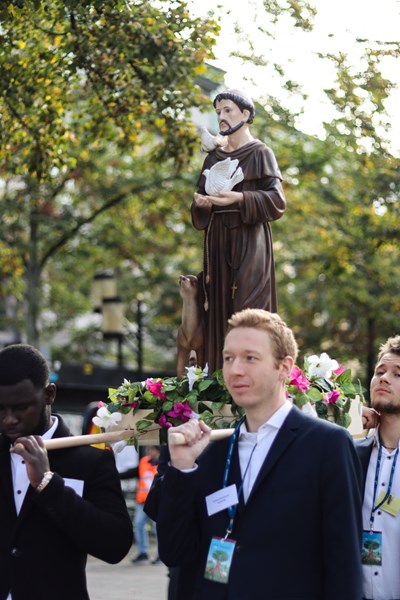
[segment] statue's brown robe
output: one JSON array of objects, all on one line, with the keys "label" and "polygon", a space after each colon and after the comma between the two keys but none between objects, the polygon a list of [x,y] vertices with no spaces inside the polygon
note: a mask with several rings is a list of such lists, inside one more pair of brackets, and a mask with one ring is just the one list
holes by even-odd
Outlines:
[{"label": "statue's brown robe", "polygon": [[232,314],[245,308],[260,308],[273,312],[277,312],[277,306],[272,238],[269,222],[279,219],[285,211],[286,201],[281,182],[282,178],[275,156],[271,149],[258,140],[253,140],[233,152],[227,153],[219,148],[209,153],[204,162],[198,185],[198,192],[205,195],[205,179],[203,172],[217,162],[229,157],[238,159],[244,175],[244,181],[235,186],[234,190],[243,192],[244,202],[224,207],[201,208],[192,203],[192,222],[196,229],[205,230],[202,289],[203,293],[201,301],[204,306],[205,360],[208,364],[210,373],[222,367],[222,350],[228,320]]}]

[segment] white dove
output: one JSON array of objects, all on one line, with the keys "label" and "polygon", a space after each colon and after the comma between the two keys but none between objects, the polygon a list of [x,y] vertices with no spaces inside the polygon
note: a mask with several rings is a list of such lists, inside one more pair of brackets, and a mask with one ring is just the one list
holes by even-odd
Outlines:
[{"label": "white dove", "polygon": [[238,167],[239,159],[232,159],[229,157],[224,160],[216,163],[210,169],[206,169],[202,172],[205,177],[205,190],[208,195],[213,195],[222,192],[231,191],[235,185],[244,180],[243,172],[240,166]]},{"label": "white dove", "polygon": [[212,135],[205,127],[201,127],[201,151],[206,152],[210,152],[217,148],[222,146],[226,144],[227,140],[224,140],[223,136],[217,135]]}]

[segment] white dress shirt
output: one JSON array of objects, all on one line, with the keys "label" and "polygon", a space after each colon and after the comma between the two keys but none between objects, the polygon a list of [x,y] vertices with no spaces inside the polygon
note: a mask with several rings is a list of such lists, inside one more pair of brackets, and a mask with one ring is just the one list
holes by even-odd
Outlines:
[{"label": "white dress shirt", "polygon": [[256,432],[248,432],[244,421],[240,428],[238,445],[239,457],[242,479],[244,476],[243,487],[243,496],[246,503],[262,465],[281,427],[293,406],[291,402],[287,400],[284,405],[277,410]]},{"label": "white dress shirt", "polygon": [[[375,600],[400,600],[400,514],[393,516],[379,508],[374,513],[373,531],[382,532],[382,566],[363,565],[363,593],[365,598]],[[365,489],[363,505],[363,529],[367,531],[370,529],[370,519],[373,500],[374,486],[379,446],[379,438],[377,430],[368,468]],[[386,492],[388,486],[395,450],[390,451],[382,446],[382,455],[376,495],[378,497],[382,491]],[[393,479],[391,494],[400,499],[400,456],[398,456]]]},{"label": "white dress shirt", "polygon": [[[26,472],[25,462],[20,455],[14,453],[10,453],[13,486],[16,511],[19,514],[30,482]],[[49,430],[44,433],[41,437],[44,439],[51,439],[58,425],[58,418],[52,415],[52,425]],[[11,592],[9,594],[6,600],[12,600]]]}]

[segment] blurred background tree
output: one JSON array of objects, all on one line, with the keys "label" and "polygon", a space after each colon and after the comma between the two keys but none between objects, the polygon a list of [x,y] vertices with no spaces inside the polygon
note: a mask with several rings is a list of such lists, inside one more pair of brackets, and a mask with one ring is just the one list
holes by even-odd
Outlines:
[{"label": "blurred background tree", "polygon": [[70,329],[74,318],[89,308],[90,283],[96,270],[109,265],[127,272],[136,280],[130,291],[152,290],[154,261],[160,269],[163,257],[172,256],[177,224],[190,202],[183,192],[185,179],[191,180],[188,162],[196,145],[196,131],[189,116],[193,107],[204,105],[204,95],[195,80],[205,69],[205,60],[210,57],[218,26],[212,19],[192,18],[183,2],[70,1],[45,1],[3,2],[0,9],[1,29],[0,161],[2,219],[0,224],[2,283],[2,299],[12,297],[10,323],[4,318],[3,325],[10,325],[32,344],[51,343],[55,332]]},{"label": "blurred background tree", "polygon": [[[94,273],[109,266],[115,270],[126,306],[128,340],[137,332],[137,298],[141,298],[144,323],[144,365],[162,371],[175,371],[175,337],[182,307],[177,284],[180,273],[196,273],[201,269],[202,236],[191,227],[189,208],[202,160],[191,111],[198,106],[209,111],[211,104],[198,85],[199,77],[210,77],[216,86],[223,83],[222,73],[206,71],[220,27],[212,17],[194,18],[185,2],[59,1],[17,1],[1,3],[0,60],[0,177],[1,181],[0,262],[2,273],[0,296],[6,309],[0,317],[0,330],[9,328],[31,343],[50,345],[54,359],[103,362],[113,353],[104,341],[90,303],[90,288]],[[282,99],[259,92],[253,133],[273,148],[283,174],[289,208],[282,219],[273,224],[279,310],[296,332],[302,354],[325,352],[355,367],[363,381],[367,381],[379,342],[396,333],[400,286],[397,275],[400,169],[387,138],[390,127],[385,104],[393,84],[383,73],[382,63],[399,58],[399,43],[359,40],[363,58],[356,68],[345,54],[320,56],[335,66],[336,77],[325,93],[336,115],[325,123],[325,135],[320,138],[304,134],[297,124],[301,111],[286,107]],[[264,1],[265,16],[254,24],[264,34],[263,57],[256,52],[252,38],[236,26],[238,44],[234,51],[246,73],[250,63],[260,69],[260,81],[266,66],[272,68],[287,96],[308,100],[298,83],[287,78],[283,66],[268,59],[280,19],[289,15],[292,27],[311,32],[316,8],[302,0]],[[129,346],[124,349],[127,364],[135,364],[135,354]]]}]

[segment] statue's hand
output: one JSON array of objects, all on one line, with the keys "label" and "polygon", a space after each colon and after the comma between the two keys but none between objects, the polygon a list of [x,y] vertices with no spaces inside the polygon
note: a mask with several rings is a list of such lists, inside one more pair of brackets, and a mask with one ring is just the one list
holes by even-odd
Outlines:
[{"label": "statue's hand", "polygon": [[194,201],[197,206],[204,208],[204,207],[209,208],[212,206],[212,202],[210,201],[209,196],[205,196],[201,194],[195,192],[194,197]]},{"label": "statue's hand", "polygon": [[211,195],[207,196],[213,205],[220,206],[226,206],[237,203],[243,202],[244,197],[242,192],[230,191],[226,191],[215,195]]}]

